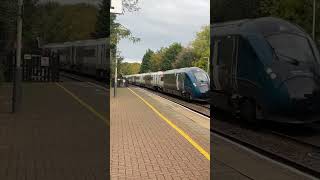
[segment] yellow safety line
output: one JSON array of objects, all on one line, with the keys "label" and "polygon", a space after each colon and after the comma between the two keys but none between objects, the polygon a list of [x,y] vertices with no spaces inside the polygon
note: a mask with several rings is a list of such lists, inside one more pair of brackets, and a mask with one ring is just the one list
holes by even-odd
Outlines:
[{"label": "yellow safety line", "polygon": [[106,119],[106,118],[99,113],[92,107],[83,101],[78,97],[70,91],[58,83],[56,83],[57,86],[61,88],[68,94],[71,96],[83,106],[91,112],[100,119],[106,122],[108,126],[110,126],[109,122]]},{"label": "yellow safety line", "polygon": [[135,92],[129,88],[128,88],[133,94],[139,98],[149,107],[162,119],[166,122],[181,135],[191,144],[203,155],[206,156],[204,157],[210,161],[210,154],[207,152],[197,143],[186,133],[181,129],[178,127],[167,118],[163,115],[154,107],[143,98],[140,96]]}]

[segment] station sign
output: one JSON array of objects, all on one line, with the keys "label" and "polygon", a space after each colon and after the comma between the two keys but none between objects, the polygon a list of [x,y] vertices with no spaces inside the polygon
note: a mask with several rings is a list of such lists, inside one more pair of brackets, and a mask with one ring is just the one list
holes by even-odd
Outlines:
[{"label": "station sign", "polygon": [[48,67],[49,65],[49,57],[41,57],[41,66],[43,66]]}]

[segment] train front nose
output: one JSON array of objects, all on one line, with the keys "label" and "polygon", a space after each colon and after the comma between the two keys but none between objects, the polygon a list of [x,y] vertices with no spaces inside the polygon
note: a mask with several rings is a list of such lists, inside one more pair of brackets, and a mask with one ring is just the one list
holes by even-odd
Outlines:
[{"label": "train front nose", "polygon": [[298,116],[305,117],[306,117],[310,115],[319,114],[318,111],[320,107],[320,92],[319,85],[315,80],[313,77],[296,77],[285,81],[283,85],[287,88],[289,102],[289,106],[290,114],[294,114]]},{"label": "train front nose", "polygon": [[209,93],[208,95],[209,91],[209,84],[207,83],[198,83],[198,85],[197,85],[200,92],[200,98],[203,99],[209,98]]}]

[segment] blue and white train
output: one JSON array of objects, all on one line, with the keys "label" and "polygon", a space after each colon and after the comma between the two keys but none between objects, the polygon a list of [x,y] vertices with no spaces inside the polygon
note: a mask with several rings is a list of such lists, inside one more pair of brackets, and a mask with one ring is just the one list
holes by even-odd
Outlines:
[{"label": "blue and white train", "polygon": [[167,93],[179,96],[189,101],[196,100],[206,100],[208,96],[209,86],[210,80],[208,74],[200,68],[195,67],[186,68],[176,69],[165,71],[147,73],[124,76],[127,80],[129,84],[150,88],[158,91]]}]

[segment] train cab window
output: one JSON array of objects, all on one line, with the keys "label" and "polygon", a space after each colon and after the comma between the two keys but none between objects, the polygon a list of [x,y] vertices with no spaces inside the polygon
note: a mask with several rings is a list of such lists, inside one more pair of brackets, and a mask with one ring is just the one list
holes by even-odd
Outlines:
[{"label": "train cab window", "polygon": [[255,72],[258,66],[259,60],[254,50],[251,46],[251,45],[247,40],[243,38],[239,38],[239,42],[238,46],[239,48],[238,53],[238,57],[237,74],[241,77],[245,76],[246,77],[250,77],[250,79],[254,78],[256,78],[252,76],[252,77],[249,75],[256,74]]},{"label": "train cab window", "polygon": [[234,45],[234,37],[230,36],[228,36],[221,39],[218,48],[218,59],[217,64],[220,65],[224,64],[228,66],[229,65],[231,65],[233,60]]}]

